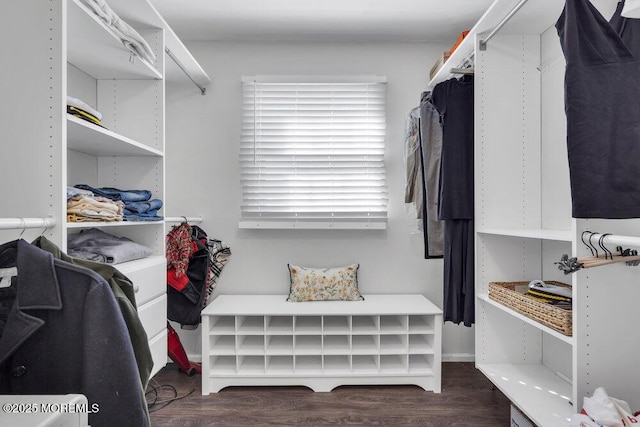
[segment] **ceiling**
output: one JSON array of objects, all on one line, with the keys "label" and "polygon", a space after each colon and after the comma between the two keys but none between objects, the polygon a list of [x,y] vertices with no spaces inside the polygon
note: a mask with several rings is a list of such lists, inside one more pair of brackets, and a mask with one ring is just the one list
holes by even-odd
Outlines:
[{"label": "ceiling", "polygon": [[150,0],[179,37],[184,40],[236,40],[249,41],[253,40],[270,41],[374,41],[415,42],[432,41],[453,42],[461,31],[471,28],[494,0],[187,0]]}]

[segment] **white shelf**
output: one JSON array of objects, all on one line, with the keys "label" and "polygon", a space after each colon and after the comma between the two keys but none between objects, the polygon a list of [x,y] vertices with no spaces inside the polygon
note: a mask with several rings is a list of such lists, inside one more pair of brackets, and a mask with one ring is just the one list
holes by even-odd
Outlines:
[{"label": "white shelf", "polygon": [[519,237],[537,239],[570,242],[574,239],[574,233],[570,230],[561,230],[539,229],[479,229],[477,233],[492,235],[496,235],[512,237]]},{"label": "white shelf", "polygon": [[[440,69],[434,78],[429,81],[430,88],[447,79],[460,76],[450,73],[451,68],[457,68],[474,52],[476,36],[486,34],[493,30],[512,9],[518,4],[519,0],[495,0],[474,26],[466,37]],[[501,30],[499,34],[540,34],[550,26],[560,15],[564,2],[553,0],[537,0],[528,2]]]},{"label": "white shelf", "polygon": [[132,157],[145,156],[162,157],[163,153],[160,151],[101,127],[90,123],[74,116],[67,114],[67,147],[68,149],[99,157],[119,157],[123,156]]},{"label": "white shelf", "polygon": [[83,229],[92,228],[115,227],[142,226],[147,226],[162,225],[165,223],[161,220],[157,221],[124,221],[102,222],[67,222],[65,226],[69,229]]},{"label": "white shelf", "polygon": [[[110,0],[109,4],[118,14],[123,19],[133,26],[139,26],[143,28],[162,28],[164,31],[165,45],[180,62],[194,80],[202,86],[206,86],[212,81],[204,70],[191,54],[168,24],[150,1],[146,0]],[[171,59],[167,59],[167,74],[166,78],[171,81],[185,79],[183,72],[176,67]]]},{"label": "white shelf", "polygon": [[[328,391],[342,384],[415,384],[425,389],[440,392],[440,377],[442,316],[440,311],[421,295],[367,296],[364,302],[335,301],[312,303],[287,303],[284,296],[221,295],[202,311],[202,349],[210,356],[203,358],[202,394],[214,393],[229,385],[306,385],[317,391]],[[235,349],[237,372],[232,371],[229,357]],[[407,330],[409,315],[414,328],[410,336]],[[274,309],[279,305],[290,312],[278,314]],[[375,313],[381,306],[383,314],[382,318]],[[242,308],[242,313],[234,313],[231,308]],[[411,308],[410,315],[402,311]],[[404,331],[395,334],[390,331]]]},{"label": "white shelf", "polygon": [[487,294],[479,294],[477,297],[478,300],[494,307],[522,321],[539,329],[543,332],[556,338],[571,345],[575,342],[573,336],[567,336],[534,320],[515,311],[489,298]]},{"label": "white shelf", "polygon": [[501,391],[510,400],[538,426],[562,426],[569,425],[569,420],[574,413],[579,412],[579,408],[570,404],[572,389],[571,385],[544,366],[535,364],[477,364],[477,368],[485,374]]},{"label": "white shelf", "polygon": [[96,79],[102,80],[107,79],[162,79],[162,74],[152,65],[138,57],[131,61],[132,53],[124,46],[119,38],[91,11],[77,0],[67,1],[68,7],[67,60],[72,64]]}]

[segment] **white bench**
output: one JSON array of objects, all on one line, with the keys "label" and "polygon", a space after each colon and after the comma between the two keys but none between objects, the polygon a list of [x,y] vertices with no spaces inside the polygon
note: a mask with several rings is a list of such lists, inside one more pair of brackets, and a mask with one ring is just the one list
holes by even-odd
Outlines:
[{"label": "white bench", "polygon": [[441,392],[441,357],[442,311],[422,295],[364,295],[365,301],[286,302],[286,295],[221,295],[202,311],[202,395],[217,392],[227,386],[286,385],[304,385],[316,391],[329,391],[340,385],[375,384],[414,384],[437,393]]}]

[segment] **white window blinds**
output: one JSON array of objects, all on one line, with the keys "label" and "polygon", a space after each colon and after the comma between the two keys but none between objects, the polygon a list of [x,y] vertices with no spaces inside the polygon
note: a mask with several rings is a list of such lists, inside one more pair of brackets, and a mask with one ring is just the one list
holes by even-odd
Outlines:
[{"label": "white window blinds", "polygon": [[243,77],[243,113],[240,158],[243,195],[240,228],[384,228],[386,223],[388,194],[386,183],[384,161],[386,118],[386,86],[384,78],[295,78]]}]

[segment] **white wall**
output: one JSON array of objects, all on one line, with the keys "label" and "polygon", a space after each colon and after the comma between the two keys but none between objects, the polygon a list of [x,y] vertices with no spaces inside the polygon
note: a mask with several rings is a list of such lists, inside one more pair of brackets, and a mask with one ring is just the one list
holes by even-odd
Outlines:
[{"label": "white wall", "polygon": [[[337,266],[360,263],[358,276],[361,293],[421,293],[441,308],[443,271],[442,260],[424,260],[422,234],[415,234],[415,223],[403,201],[404,187],[403,143],[405,115],[419,103],[421,92],[427,88],[429,70],[436,59],[448,47],[438,44],[277,43],[193,42],[187,46],[213,80],[204,97],[189,81],[168,84],[166,119],[166,216],[204,216],[202,227],[208,234],[229,244],[232,255],[223,272],[215,293],[240,293],[286,294],[288,290],[288,263],[311,266]],[[238,155],[241,126],[241,76],[255,74],[373,74],[387,76],[387,143],[385,157],[389,190],[389,219],[386,231],[238,230],[241,196],[240,175]],[[443,352],[453,357],[470,357],[473,353],[473,329],[447,323],[444,330]],[[198,359],[200,354],[200,332],[180,331],[182,343],[192,359]]]}]

